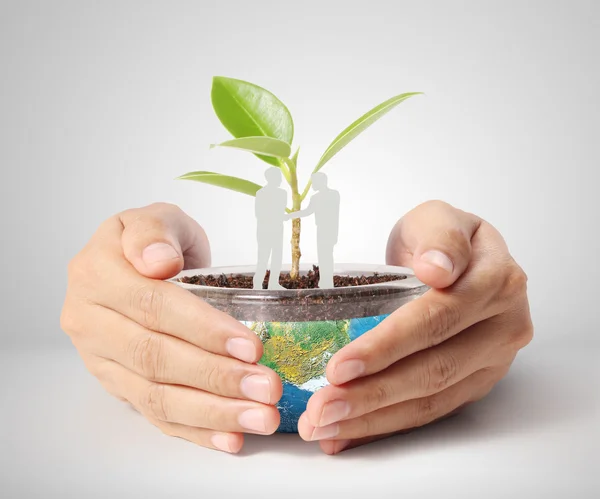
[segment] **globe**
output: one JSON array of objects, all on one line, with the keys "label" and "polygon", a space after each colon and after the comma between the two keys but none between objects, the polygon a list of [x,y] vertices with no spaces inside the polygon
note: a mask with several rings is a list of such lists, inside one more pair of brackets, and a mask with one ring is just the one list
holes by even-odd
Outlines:
[{"label": "globe", "polygon": [[277,406],[281,416],[280,426],[277,431],[281,433],[298,433],[298,419],[305,410],[309,399],[313,393],[329,384],[325,375],[327,363],[334,354],[352,341],[379,324],[387,315],[330,321],[292,322],[242,322],[259,336],[264,346],[264,353],[259,363],[274,370],[282,378],[283,394]]}]

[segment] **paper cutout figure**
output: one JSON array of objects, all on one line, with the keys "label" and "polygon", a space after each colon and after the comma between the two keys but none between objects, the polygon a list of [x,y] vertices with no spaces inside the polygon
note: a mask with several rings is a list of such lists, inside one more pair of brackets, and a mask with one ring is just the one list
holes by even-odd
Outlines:
[{"label": "paper cutout figure", "polygon": [[312,187],[316,192],[311,196],[308,208],[287,215],[286,219],[300,218],[314,214],[317,228],[317,248],[319,271],[319,288],[330,289],[334,287],[333,276],[334,260],[333,255],[334,247],[338,240],[340,196],[339,192],[329,188],[327,176],[323,173],[318,172],[311,175]]},{"label": "paper cutout figure", "polygon": [[286,217],[287,193],[280,186],[282,182],[282,174],[278,168],[273,167],[266,170],[265,175],[268,184],[256,192],[255,213],[257,221],[257,232],[258,252],[257,267],[253,282],[254,289],[261,289],[270,258],[270,276],[267,289],[285,289],[279,282],[282,263],[284,221]]}]

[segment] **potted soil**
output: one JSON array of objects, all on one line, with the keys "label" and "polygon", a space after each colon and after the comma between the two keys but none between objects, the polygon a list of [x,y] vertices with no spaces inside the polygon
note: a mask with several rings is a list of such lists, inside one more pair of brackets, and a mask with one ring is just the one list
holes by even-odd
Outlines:
[{"label": "potted soil", "polygon": [[396,309],[423,294],[427,289],[407,268],[379,265],[339,265],[334,268],[335,287],[331,289],[317,289],[318,268],[301,265],[299,279],[295,282],[289,279],[289,265],[282,273],[280,283],[298,288],[281,290],[251,289],[255,267],[230,267],[187,270],[171,280],[195,294],[214,307],[232,316],[246,325],[260,337],[264,345],[264,353],[260,363],[273,369],[282,378],[284,394],[277,405],[282,418],[278,432],[297,433],[298,419],[305,410],[309,398],[315,391],[327,385],[325,370],[328,360],[340,349],[375,326]]},{"label": "potted soil", "polygon": [[[400,94],[373,108],[341,132],[328,147],[312,171],[310,179],[303,190],[299,189],[298,163],[299,149],[292,154],[294,125],[287,107],[272,93],[252,83],[224,77],[214,77],[211,94],[213,107],[222,124],[236,138],[217,144],[251,153],[270,166],[265,175],[268,184],[264,187],[248,180],[208,171],[194,171],[179,177],[236,191],[256,198],[258,261],[255,267],[229,267],[187,270],[170,280],[195,294],[213,306],[241,321],[260,337],[264,345],[264,354],[260,363],[272,368],[283,379],[284,393],[278,405],[281,415],[280,432],[297,432],[297,422],[312,394],[327,384],[325,368],[332,355],[359,336],[374,327],[397,308],[423,294],[427,288],[407,268],[362,264],[334,265],[333,248],[337,241],[340,194],[328,187],[326,176],[319,170],[354,138],[396,106],[418,92]],[[316,217],[320,265],[300,265],[301,217],[312,215]],[[282,226],[288,219],[292,222],[291,264],[282,268]],[[287,193],[279,187],[284,178],[291,192],[291,206],[287,208]],[[302,205],[312,186],[316,192],[306,210]]]}]

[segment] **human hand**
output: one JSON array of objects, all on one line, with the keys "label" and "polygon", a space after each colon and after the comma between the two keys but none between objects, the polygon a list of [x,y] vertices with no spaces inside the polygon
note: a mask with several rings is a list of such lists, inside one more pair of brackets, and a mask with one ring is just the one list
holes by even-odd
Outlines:
[{"label": "human hand", "polygon": [[243,445],[243,433],[270,434],[275,432],[281,418],[275,406],[282,394],[281,381],[274,371],[256,363],[262,357],[263,347],[257,335],[230,316],[213,308],[185,289],[163,280],[174,276],[183,269],[210,266],[210,250],[208,240],[201,227],[177,207],[166,204],[155,204],[144,208],[128,210],[105,221],[87,245],[69,264],[68,288],[61,317],[61,326],[70,337],[88,369],[112,395],[129,402],[151,422],[166,434],[183,438],[205,447],[236,453]]},{"label": "human hand", "polygon": [[489,223],[437,200],[419,206],[400,220],[393,229],[388,242],[387,259],[388,264],[412,268],[419,279],[431,287],[423,296],[401,307],[376,327],[355,340],[334,355],[327,365],[327,377],[331,384],[316,392],[311,398],[299,424],[299,435],[306,440],[319,440],[323,452],[332,454],[424,425],[447,416],[463,406],[487,395],[498,381],[505,376],[518,352],[532,340],[533,331],[526,291],[527,277],[511,256],[501,235]]}]

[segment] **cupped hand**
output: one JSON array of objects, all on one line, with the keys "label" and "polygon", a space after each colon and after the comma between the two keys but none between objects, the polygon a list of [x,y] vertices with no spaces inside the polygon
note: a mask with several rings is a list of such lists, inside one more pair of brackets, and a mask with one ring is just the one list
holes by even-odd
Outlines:
[{"label": "cupped hand", "polygon": [[280,417],[275,405],[282,395],[281,381],[274,371],[257,364],[264,350],[258,336],[228,315],[213,308],[185,289],[163,280],[174,276],[184,269],[210,266],[210,250],[207,238],[200,226],[178,208],[168,204],[155,204],[144,208],[128,210],[105,221],[87,245],[69,264],[67,293],[61,317],[61,326],[70,337],[88,369],[111,394],[130,403],[151,422],[166,434],[183,438],[205,447],[236,453],[243,446],[243,433],[273,434],[279,425]]},{"label": "cupped hand", "polygon": [[431,288],[421,297],[401,307],[378,325],[336,353],[328,363],[327,378],[331,384],[313,394],[299,423],[299,434],[306,441],[318,440],[324,452],[332,454],[385,437],[417,428],[447,416],[467,404],[483,398],[508,371],[518,352],[532,340],[533,332],[526,290],[527,276],[511,256],[503,239],[497,230],[484,220],[439,201],[432,201],[415,208],[397,223],[388,240],[387,263],[412,268],[419,279]]}]

